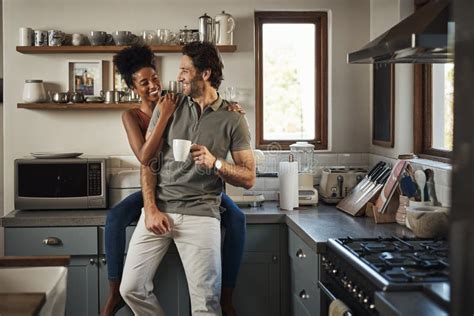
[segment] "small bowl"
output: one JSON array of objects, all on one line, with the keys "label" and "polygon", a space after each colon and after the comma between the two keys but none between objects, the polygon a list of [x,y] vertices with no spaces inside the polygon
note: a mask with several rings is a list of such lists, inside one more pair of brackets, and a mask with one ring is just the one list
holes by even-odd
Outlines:
[{"label": "small bowl", "polygon": [[449,212],[450,208],[439,206],[430,206],[427,205],[423,206],[419,206],[415,207],[411,206],[406,209],[406,226],[412,230],[414,234],[418,237],[426,238],[447,237],[449,226]]}]

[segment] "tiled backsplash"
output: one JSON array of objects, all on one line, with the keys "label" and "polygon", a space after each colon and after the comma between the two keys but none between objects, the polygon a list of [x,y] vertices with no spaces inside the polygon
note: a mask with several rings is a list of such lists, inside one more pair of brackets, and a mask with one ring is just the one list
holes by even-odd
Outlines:
[{"label": "tiled backsplash", "polygon": [[[314,176],[315,184],[319,184],[321,176],[321,170],[325,167],[334,166],[357,167],[371,167],[381,160],[393,165],[397,160],[392,158],[366,153],[316,153],[314,157],[315,174]],[[415,159],[410,161],[415,169],[423,169],[430,168],[434,170],[436,190],[439,201],[444,205],[450,205],[451,199],[451,167],[449,164],[421,159]],[[251,191],[260,193],[264,195],[266,200],[276,200],[279,187],[279,178],[259,177]],[[139,163],[134,156],[112,156],[109,162],[108,176],[122,170],[126,170],[139,169]],[[265,162],[258,165],[259,172],[278,172],[279,161],[287,161],[290,151],[281,151],[279,152],[264,152],[265,156]]]}]

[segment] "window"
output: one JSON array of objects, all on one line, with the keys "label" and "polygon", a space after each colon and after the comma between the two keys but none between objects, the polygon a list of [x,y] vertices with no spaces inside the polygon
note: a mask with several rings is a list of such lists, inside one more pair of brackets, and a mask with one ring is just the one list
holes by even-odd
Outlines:
[{"label": "window", "polygon": [[[448,161],[452,154],[453,142],[453,110],[454,104],[453,100],[454,84],[454,64],[435,64],[427,65],[415,65],[415,100],[414,123],[414,152],[422,157]],[[415,5],[417,9],[429,2],[429,0],[415,0]]]},{"label": "window", "polygon": [[453,108],[454,104],[453,99],[454,69],[454,64],[435,64],[431,65],[415,65],[415,94],[414,135],[415,153],[420,155],[430,156],[426,158],[450,158],[453,144]]},{"label": "window", "polygon": [[288,149],[290,144],[296,141],[307,141],[315,145],[315,149],[327,149],[327,14],[323,12],[255,12],[256,51],[256,148],[267,149],[276,143],[280,149]]}]

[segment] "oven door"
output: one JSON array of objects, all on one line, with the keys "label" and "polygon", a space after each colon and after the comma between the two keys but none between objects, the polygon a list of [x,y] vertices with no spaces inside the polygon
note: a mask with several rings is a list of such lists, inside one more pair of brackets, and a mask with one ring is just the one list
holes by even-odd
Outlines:
[{"label": "oven door", "polygon": [[[318,280],[318,285],[320,289],[320,315],[323,316],[329,315],[330,316],[334,316],[338,315],[339,316],[341,314],[330,315],[330,307],[332,303],[335,304],[339,304],[335,302],[336,301],[340,301],[339,305],[341,302],[346,305],[350,309],[349,305],[344,301],[342,300],[328,289],[327,284],[326,285],[322,282]],[[351,310],[344,312],[343,316],[353,316],[352,310]]]}]

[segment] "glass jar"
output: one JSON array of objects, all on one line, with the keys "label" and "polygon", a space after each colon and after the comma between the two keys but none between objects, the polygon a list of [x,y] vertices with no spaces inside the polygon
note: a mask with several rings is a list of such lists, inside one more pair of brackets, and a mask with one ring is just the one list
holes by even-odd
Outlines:
[{"label": "glass jar", "polygon": [[290,145],[290,149],[293,156],[298,163],[298,171],[301,173],[312,173],[313,171],[314,149],[314,145],[307,142],[297,142],[294,144]]},{"label": "glass jar", "polygon": [[25,82],[23,91],[23,95],[22,97],[24,102],[27,103],[45,102],[47,99],[47,97],[44,85],[42,80],[25,80]]}]

